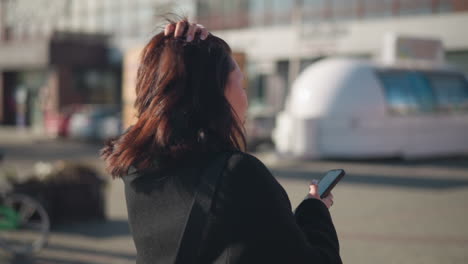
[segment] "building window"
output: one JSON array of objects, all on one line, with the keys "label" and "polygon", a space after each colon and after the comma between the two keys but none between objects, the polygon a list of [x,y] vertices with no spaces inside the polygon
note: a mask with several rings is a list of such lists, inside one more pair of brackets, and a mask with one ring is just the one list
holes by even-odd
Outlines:
[{"label": "building window", "polygon": [[244,27],[248,25],[248,17],[247,13],[245,0],[223,0],[221,2],[222,6],[220,7],[222,11],[221,13],[223,22],[222,24],[224,28],[239,28]]},{"label": "building window", "polygon": [[331,8],[332,8],[331,12],[332,14],[333,20],[337,21],[346,20],[350,20],[354,19],[358,17],[358,0],[333,0]]},{"label": "building window", "polygon": [[454,4],[452,0],[439,0],[436,7],[436,10],[441,13],[448,12],[452,12],[454,9],[453,3]]},{"label": "building window", "polygon": [[303,0],[302,13],[302,18],[304,22],[315,22],[320,21],[326,18],[327,3],[325,2],[328,0]]},{"label": "building window", "polygon": [[213,30],[226,29],[239,28],[247,26],[248,23],[247,0],[201,0],[197,2],[198,22],[204,25]]},{"label": "building window", "polygon": [[467,11],[468,9],[468,1],[466,0],[438,0],[436,3],[436,8],[438,12],[450,12]]},{"label": "building window", "polygon": [[393,13],[394,0],[363,0],[361,1],[362,5],[362,17],[367,18],[375,18],[390,17],[394,14]]},{"label": "building window", "polygon": [[266,76],[263,74],[259,74],[254,78],[248,79],[250,80],[249,87],[248,92],[249,90],[249,99],[251,107],[256,108],[260,108],[265,106],[266,102],[266,86],[265,82]]},{"label": "building window", "polygon": [[249,3],[249,17],[250,25],[253,26],[264,26],[265,22],[266,2],[265,0],[250,0]]},{"label": "building window", "polygon": [[210,8],[209,1],[207,0],[201,0],[197,1],[197,10],[198,16],[204,18],[209,16],[210,14]]},{"label": "building window", "polygon": [[294,9],[294,1],[274,0],[270,1],[272,6],[271,8],[272,12],[272,24],[277,25],[286,25],[291,23],[292,16]]},{"label": "building window", "polygon": [[432,12],[432,0],[399,0],[398,5],[399,3],[399,10],[398,14],[401,15],[405,15],[426,14],[431,14]]}]

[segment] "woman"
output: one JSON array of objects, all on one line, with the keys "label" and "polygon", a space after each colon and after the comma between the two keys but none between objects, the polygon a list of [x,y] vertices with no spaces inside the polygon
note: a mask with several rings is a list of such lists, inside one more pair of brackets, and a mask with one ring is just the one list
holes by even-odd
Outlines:
[{"label": "woman", "polygon": [[137,122],[120,137],[108,143],[101,154],[107,163],[109,172],[115,177],[121,177],[124,181],[130,226],[137,251],[137,264],[174,263],[181,256],[180,247],[194,227],[187,224],[189,216],[193,211],[193,205],[199,184],[203,184],[204,178],[219,156],[226,155],[215,187],[212,203],[203,221],[202,236],[194,238],[200,242],[188,248],[197,252],[188,263],[341,263],[338,240],[328,209],[333,203],[332,194],[321,201],[315,183],[310,185],[310,193],[293,214],[288,196],[266,167],[256,158],[243,152],[245,145],[243,125],[247,108],[247,99],[243,84],[243,75],[231,54],[230,48],[222,39],[210,34],[201,26],[182,21],[167,26],[165,30],[153,37],[143,50],[137,78],[136,93]]}]

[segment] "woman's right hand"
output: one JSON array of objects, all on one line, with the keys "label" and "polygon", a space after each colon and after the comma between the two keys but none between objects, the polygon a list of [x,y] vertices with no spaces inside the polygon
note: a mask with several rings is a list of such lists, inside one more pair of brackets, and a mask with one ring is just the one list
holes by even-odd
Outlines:
[{"label": "woman's right hand", "polygon": [[318,187],[318,181],[313,179],[309,186],[309,192],[307,196],[307,198],[316,199],[320,200],[325,204],[328,209],[330,209],[334,202],[333,199],[333,194],[331,193],[327,196],[322,199],[319,194]]},{"label": "woman's right hand", "polygon": [[193,40],[197,32],[200,32],[200,39],[203,40],[209,35],[209,33],[205,27],[203,25],[192,23],[183,20],[176,23],[173,23],[166,25],[164,32],[166,36],[174,32],[174,37],[182,37],[185,29],[188,23],[188,29],[186,35],[186,41],[189,42]]}]

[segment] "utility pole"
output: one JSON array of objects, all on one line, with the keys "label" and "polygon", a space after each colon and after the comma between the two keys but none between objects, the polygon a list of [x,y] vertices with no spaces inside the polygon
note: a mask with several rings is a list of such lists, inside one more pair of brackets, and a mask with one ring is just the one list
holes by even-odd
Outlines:
[{"label": "utility pole", "polygon": [[5,40],[6,30],[6,1],[8,0],[0,0],[0,43],[4,41]]},{"label": "utility pole", "polygon": [[9,5],[12,1],[16,1],[14,0],[0,0],[0,43],[5,42],[11,39],[11,25],[9,22],[7,17]]},{"label": "utility pole", "polygon": [[[6,12],[4,11],[6,7],[5,6],[5,0],[0,0],[0,48],[3,41],[4,41],[5,29],[5,16]],[[0,123],[1,125],[4,121],[4,104],[3,106],[4,98],[4,86],[3,73],[1,69],[0,70]]]}]

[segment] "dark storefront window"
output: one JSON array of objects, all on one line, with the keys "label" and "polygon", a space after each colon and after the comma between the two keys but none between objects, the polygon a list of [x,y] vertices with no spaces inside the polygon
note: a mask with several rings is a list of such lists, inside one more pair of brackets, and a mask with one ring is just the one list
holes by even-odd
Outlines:
[{"label": "dark storefront window", "polygon": [[78,99],[80,100],[72,103],[97,104],[118,105],[120,102],[120,98],[116,95],[120,93],[116,89],[119,87],[116,73],[110,70],[100,69],[81,69],[75,71],[75,75],[72,85],[75,93],[83,97]]}]

